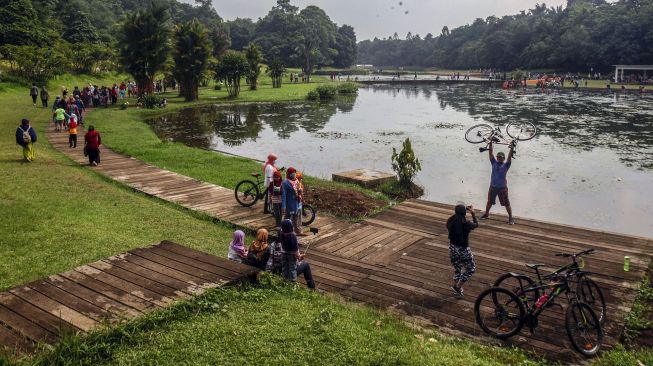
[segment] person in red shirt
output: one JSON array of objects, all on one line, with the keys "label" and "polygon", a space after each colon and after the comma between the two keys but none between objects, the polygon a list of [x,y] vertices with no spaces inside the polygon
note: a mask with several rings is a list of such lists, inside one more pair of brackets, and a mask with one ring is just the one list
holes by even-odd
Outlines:
[{"label": "person in red shirt", "polygon": [[69,147],[72,148],[76,148],[77,146],[77,128],[78,126],[77,121],[77,117],[74,113],[70,117],[68,126],[69,134]]},{"label": "person in red shirt", "polygon": [[84,152],[86,156],[88,156],[89,161],[89,165],[96,166],[100,164],[100,147],[102,143],[100,134],[95,129],[92,124],[85,135],[85,143]]}]

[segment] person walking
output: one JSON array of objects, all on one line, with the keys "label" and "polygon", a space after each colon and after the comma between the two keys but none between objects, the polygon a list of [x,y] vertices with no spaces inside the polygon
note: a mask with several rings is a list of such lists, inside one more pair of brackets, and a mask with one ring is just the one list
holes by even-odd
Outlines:
[{"label": "person walking", "polygon": [[43,85],[40,92],[40,98],[42,103],[42,107],[44,108],[48,108],[49,93],[46,89],[45,85]]},{"label": "person walking", "polygon": [[100,164],[100,147],[102,143],[100,134],[96,131],[94,126],[90,124],[88,131],[85,135],[85,139],[84,154],[88,157],[89,161],[89,165],[96,166]]},{"label": "person walking", "polygon": [[[446,226],[448,231],[450,260],[454,268],[454,275],[453,277],[454,283],[451,287],[456,297],[463,297],[463,286],[472,276],[476,270],[473,254],[469,246],[469,233],[479,226],[472,206],[467,207],[463,204],[458,204],[453,211],[456,212],[447,221]],[[473,221],[469,222],[466,218],[467,211],[471,213]]]},{"label": "person walking", "polygon": [[68,125],[69,137],[69,147],[72,148],[76,148],[77,146],[77,129],[78,125],[77,121],[77,117],[75,114],[71,114]]},{"label": "person walking", "polygon": [[[274,173],[279,171],[278,170],[275,165],[275,163],[278,158],[275,153],[270,153],[267,158],[267,160],[264,166],[264,187],[270,187],[270,183],[272,182]],[[264,211],[263,209],[264,214],[270,213],[270,196],[268,191],[266,191],[264,202]]]},{"label": "person walking", "polygon": [[64,121],[69,118],[69,116],[66,112],[64,108],[63,109],[62,104],[65,105],[65,102],[60,101],[55,111],[54,110],[55,124],[55,131],[61,132],[63,129]]},{"label": "person walking", "polygon": [[30,125],[30,121],[24,117],[21,121],[21,125],[17,128],[16,133],[16,143],[23,147],[23,156],[26,162],[31,162],[35,160],[34,142],[35,144],[37,140],[37,135],[35,130]]},{"label": "person walking", "polygon": [[35,83],[33,83],[30,89],[30,95],[32,99],[33,103],[33,106],[36,107],[36,103],[39,92],[39,90]]},{"label": "person walking", "polygon": [[481,217],[482,220],[489,218],[489,213],[491,208],[496,202],[497,195],[498,196],[500,204],[505,207],[508,214],[508,220],[507,222],[510,226],[515,224],[512,214],[512,210],[508,195],[507,178],[507,173],[511,165],[512,158],[514,153],[514,142],[511,142],[507,161],[503,152],[498,152],[495,159],[493,151],[493,143],[490,141],[488,152],[492,168],[491,179],[491,184],[488,193],[488,197],[485,212]]}]

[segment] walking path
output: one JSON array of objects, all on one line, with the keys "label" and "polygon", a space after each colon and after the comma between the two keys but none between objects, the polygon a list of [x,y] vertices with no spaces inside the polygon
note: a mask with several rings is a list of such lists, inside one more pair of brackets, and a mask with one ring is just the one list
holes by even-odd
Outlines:
[{"label": "walking path", "polygon": [[[605,348],[615,345],[623,329],[625,315],[632,305],[638,284],[648,267],[653,251],[653,240],[518,218],[515,226],[505,225],[505,217],[498,215],[486,221],[473,233],[472,243],[477,265],[477,272],[465,289],[465,299],[454,299],[450,289],[452,270],[448,255],[448,244],[445,223],[453,210],[452,206],[421,200],[409,200],[362,222],[354,224],[320,214],[313,226],[320,229],[318,235],[301,239],[304,246],[311,244],[308,257],[319,287],[365,303],[391,309],[461,335],[485,337],[473,317],[473,301],[481,291],[491,285],[498,276],[508,271],[531,273],[523,263],[541,262],[549,264],[544,271],[566,263],[565,259],[553,256],[559,252],[577,252],[589,248],[596,248],[598,252],[587,259],[587,270],[598,272],[593,277],[604,291],[608,305],[605,333]],[[246,209],[235,202],[233,190],[200,181],[149,165],[139,160],[115,153],[104,147],[101,166],[91,168],[142,192],[212,216],[220,220],[255,230],[261,227],[271,228],[274,224],[272,216],[263,214],[261,204]],[[526,330],[502,344],[511,344],[534,351],[543,356],[556,360],[574,360],[579,357],[572,349],[564,330],[564,312],[552,307],[540,317],[540,322],[533,335]],[[66,134],[49,131],[48,137],[53,146],[81,164],[87,164],[80,149],[69,149]],[[631,256],[631,270],[623,272],[623,255]]]},{"label": "walking path", "polygon": [[70,271],[22,285],[0,294],[0,352],[6,347],[16,352],[30,353],[36,349],[37,343],[53,345],[67,332],[87,332],[109,324],[114,324],[163,307],[178,299],[183,299],[202,293],[205,289],[223,286],[252,278],[258,271],[251,267],[239,264],[173,243],[165,241],[151,247],[138,249],[79,267]]}]

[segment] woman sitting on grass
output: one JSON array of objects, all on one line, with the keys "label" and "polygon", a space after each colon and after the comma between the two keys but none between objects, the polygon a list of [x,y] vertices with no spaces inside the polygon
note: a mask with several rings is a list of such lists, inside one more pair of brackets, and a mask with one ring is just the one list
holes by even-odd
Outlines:
[{"label": "woman sitting on grass", "polygon": [[270,252],[268,242],[268,231],[262,228],[257,231],[256,239],[252,243],[249,248],[247,258],[244,263],[257,268],[261,270],[265,270],[268,260],[270,256]]},{"label": "woman sitting on grass", "polygon": [[229,260],[239,263],[243,263],[243,260],[247,259],[248,252],[244,246],[244,240],[245,236],[244,232],[240,230],[236,230],[233,235],[233,239],[229,246],[228,257]]}]

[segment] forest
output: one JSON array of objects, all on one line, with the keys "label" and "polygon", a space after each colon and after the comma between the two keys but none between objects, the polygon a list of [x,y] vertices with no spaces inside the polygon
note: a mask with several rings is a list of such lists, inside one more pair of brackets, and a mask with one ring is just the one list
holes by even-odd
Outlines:
[{"label": "forest", "polygon": [[0,56],[9,66],[9,72],[26,79],[46,80],[65,72],[88,73],[105,70],[119,70],[124,64],[119,62],[119,51],[127,39],[121,38],[126,20],[132,15],[144,9],[155,8],[165,9],[165,28],[171,30],[178,26],[195,20],[205,27],[210,42],[211,56],[217,61],[227,50],[244,51],[253,42],[261,52],[263,62],[280,62],[286,67],[299,67],[310,74],[315,68],[327,66],[346,67],[352,65],[356,58],[356,35],[352,26],[335,24],[323,10],[316,6],[307,6],[304,10],[290,4],[290,0],[279,0],[267,15],[255,21],[241,18],[229,21],[222,19],[209,0],[195,0],[194,4],[183,3],[176,0],[0,0]]},{"label": "forest", "polygon": [[408,33],[403,40],[396,32],[386,38],[359,41],[357,63],[370,64],[380,67],[433,67],[455,69],[468,69],[491,68],[503,70],[513,70],[518,68],[535,69],[549,69],[586,72],[591,69],[609,71],[612,64],[653,64],[653,0],[621,0],[610,2],[603,0],[568,0],[565,7],[548,7],[544,4],[538,4],[532,9],[513,15],[500,17],[490,16],[485,19],[478,18],[470,24],[452,29],[445,26],[435,36],[430,33],[424,36]]}]

